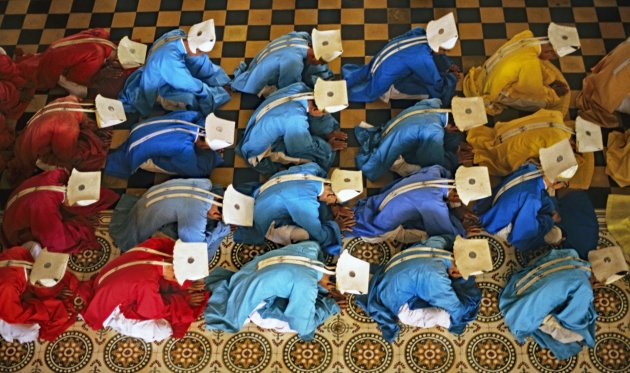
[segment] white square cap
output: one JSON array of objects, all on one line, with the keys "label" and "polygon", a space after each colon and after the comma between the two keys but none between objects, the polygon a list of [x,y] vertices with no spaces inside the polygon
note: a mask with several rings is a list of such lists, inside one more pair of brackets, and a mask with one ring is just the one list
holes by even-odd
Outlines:
[{"label": "white square cap", "polygon": [[117,100],[104,97],[102,95],[98,94],[95,99],[96,115],[97,124],[99,128],[107,128],[124,122],[127,120],[122,102]]},{"label": "white square cap", "polygon": [[428,23],[426,33],[429,46],[433,51],[438,52],[440,48],[448,50],[452,49],[455,45],[458,39],[458,32],[453,13],[451,11],[450,13],[436,20],[433,20]]},{"label": "white square cap", "polygon": [[253,227],[254,207],[254,198],[241,193],[234,189],[233,185],[229,185],[224,194],[223,201],[223,213],[222,211],[223,220],[226,224],[230,224],[247,227]]},{"label": "white square cap", "polygon": [[147,45],[137,42],[132,41],[126,36],[119,41],[117,52],[117,57],[120,63],[124,69],[128,69],[141,66],[145,63],[147,49]]},{"label": "white square cap", "polygon": [[330,62],[338,57],[342,54],[343,50],[341,35],[341,30],[318,31],[315,27],[312,31],[311,38],[313,51],[316,59],[322,59],[327,62]]},{"label": "white square cap", "polygon": [[183,242],[178,239],[175,244],[173,254],[173,269],[176,280],[181,286],[187,279],[192,281],[202,279],[209,276],[207,243],[203,242]]},{"label": "white square cap", "polygon": [[486,271],[492,270],[493,266],[490,248],[487,239],[465,239],[458,235],[455,240],[453,249],[455,262],[458,270],[462,274],[463,278],[467,280],[469,276],[479,275]]},{"label": "white square cap", "polygon": [[101,172],[80,172],[75,169],[73,169],[69,178],[67,185],[66,197],[68,201],[68,205],[72,206],[76,205],[81,206],[86,206],[95,203],[100,199],[101,179]]},{"label": "white square cap", "polygon": [[214,21],[215,20],[211,19],[206,21],[193,25],[190,29],[187,36],[188,45],[191,51],[195,53],[197,49],[203,52],[210,52],[213,48],[216,42],[216,37]]},{"label": "white square cap", "polygon": [[606,284],[610,284],[622,278],[628,274],[628,267],[621,248],[617,246],[613,246],[603,249],[593,250],[588,253],[588,258],[591,264],[591,267],[593,274],[598,281]]},{"label": "white square cap", "polygon": [[349,106],[348,99],[346,80],[328,81],[318,78],[314,87],[314,101],[319,110],[324,111],[327,113],[334,113],[342,110]]},{"label": "white square cap", "polygon": [[206,117],[205,124],[205,141],[212,150],[218,150],[226,148],[234,144],[236,122],[216,117],[213,112]]},{"label": "white square cap", "polygon": [[337,198],[339,203],[343,203],[356,197],[363,192],[363,182],[362,171],[355,171],[336,169],[331,173],[331,187]]},{"label": "white square cap", "polygon": [[548,148],[540,148],[539,152],[539,156],[542,168],[545,175],[552,183],[558,180],[563,181],[571,179],[575,174],[577,172],[578,166],[573,150],[568,139],[564,139]]},{"label": "white square cap", "polygon": [[551,44],[556,53],[561,57],[568,55],[580,49],[581,45],[577,29],[575,27],[567,26],[562,26],[552,22],[548,26],[548,37]]},{"label": "white square cap", "polygon": [[489,176],[488,167],[483,166],[466,167],[462,166],[457,169],[455,176],[455,184],[457,192],[463,204],[467,205],[471,201],[485,198],[491,196],[492,192]]},{"label": "white square cap", "polygon": [[339,257],[336,267],[336,287],[341,293],[360,294],[364,294],[368,293],[370,268],[370,263],[354,257],[346,250],[344,250]]},{"label": "white square cap", "polygon": [[65,275],[69,258],[69,254],[61,253],[54,253],[50,252],[46,249],[43,249],[37,257],[33,265],[29,278],[30,283],[34,286],[37,282],[46,287],[52,287],[62,280]]},{"label": "white square cap", "polygon": [[579,116],[576,119],[576,134],[577,150],[582,153],[599,151],[604,150],[601,126],[586,120]]},{"label": "white square cap", "polygon": [[467,98],[461,97],[453,97],[452,102],[452,112],[455,123],[458,129],[462,132],[475,127],[481,126],[489,122],[486,113],[484,101],[482,97],[471,97]]}]

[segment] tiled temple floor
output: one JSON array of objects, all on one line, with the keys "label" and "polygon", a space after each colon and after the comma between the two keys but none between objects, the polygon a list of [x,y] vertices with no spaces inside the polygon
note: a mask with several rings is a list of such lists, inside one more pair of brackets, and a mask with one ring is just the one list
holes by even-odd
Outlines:
[{"label": "tiled temple floor", "polygon": [[[55,343],[32,343],[21,346],[0,341],[0,371],[53,372],[285,372],[411,372],[533,372],[630,372],[630,318],[628,311],[629,277],[612,285],[595,288],[596,307],[600,316],[597,326],[597,346],[567,361],[557,361],[530,341],[521,346],[512,338],[497,308],[497,297],[509,274],[518,269],[526,259],[515,255],[513,248],[491,238],[495,270],[477,278],[484,295],[478,320],[472,323],[460,337],[438,328],[420,330],[404,327],[400,337],[391,345],[382,339],[375,324],[352,304],[342,315],[329,319],[320,329],[314,341],[305,344],[292,335],[282,335],[250,326],[235,335],[204,331],[202,319],[195,323],[186,338],[151,344],[123,337],[109,330],[93,332],[79,321]],[[580,90],[585,73],[605,54],[630,35],[630,1],[598,0],[527,0],[346,0],[250,0],[119,0],[0,0],[0,44],[11,55],[17,46],[28,52],[42,51],[54,40],[87,28],[102,27],[111,29],[112,41],[126,36],[149,44],[166,31],[181,26],[185,28],[204,19],[214,18],[217,29],[217,44],[209,56],[230,74],[243,58],[251,58],[270,40],[293,30],[341,29],[344,42],[344,55],[330,66],[338,74],[342,64],[367,62],[389,39],[451,11],[455,12],[461,40],[449,54],[465,71],[480,63],[510,37],[528,27],[538,35],[544,35],[549,21],[577,25],[583,49],[557,62],[570,84],[572,98]],[[357,145],[352,128],[362,120],[375,124],[383,124],[411,102],[376,103],[354,104],[339,114],[342,128],[350,135],[349,148],[339,154],[337,166],[353,168]],[[71,268],[85,279],[118,254],[106,231],[110,213],[104,213],[99,230],[103,249],[73,256]],[[225,165],[215,170],[211,176],[212,181],[223,185],[259,180],[259,176],[229,149],[225,153]],[[628,188],[622,189],[606,176],[603,152],[596,154],[596,171],[589,194],[597,208],[604,208],[608,193],[629,193]],[[260,101],[252,96],[236,94],[217,114],[221,117],[237,121],[241,136],[247,120]],[[270,249],[242,246],[226,240],[219,255],[212,262],[213,266],[239,267],[256,253]],[[142,171],[127,181],[105,177],[105,185],[119,192],[140,193],[166,177]],[[353,254],[374,262],[387,260],[398,248],[386,245],[367,245],[351,240],[345,244]],[[56,89],[49,95],[37,94],[20,124],[47,102],[65,94]],[[119,145],[129,132],[124,129],[115,129],[112,147]],[[369,194],[391,180],[390,176],[367,184]],[[602,223],[600,246],[609,246],[613,241]],[[4,203],[10,191],[0,183],[0,202]],[[571,119],[577,115],[572,105]]]}]

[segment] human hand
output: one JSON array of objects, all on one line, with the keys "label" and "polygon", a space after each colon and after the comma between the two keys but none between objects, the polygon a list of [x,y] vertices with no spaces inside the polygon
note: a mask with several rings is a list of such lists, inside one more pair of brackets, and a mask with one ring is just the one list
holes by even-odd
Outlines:
[{"label": "human hand", "polygon": [[344,216],[335,217],[335,220],[339,226],[341,231],[351,231],[353,226],[357,224],[354,218],[354,215],[350,216],[342,217]]},{"label": "human hand", "polygon": [[328,143],[332,146],[333,150],[334,151],[341,150],[347,148],[347,140],[348,136],[344,132],[338,131],[332,131],[328,136]]},{"label": "human hand", "polygon": [[550,84],[550,86],[556,93],[559,97],[561,97],[565,95],[569,92],[569,87],[565,84],[562,82],[558,80],[556,80]]},{"label": "human hand", "polygon": [[558,223],[561,222],[561,218],[558,212],[556,211],[554,211],[552,215],[552,216],[554,223]]},{"label": "human hand", "polygon": [[193,292],[202,291],[204,290],[205,284],[202,280],[195,280],[197,281],[193,281],[191,284],[186,290],[191,293]]},{"label": "human hand", "polygon": [[196,292],[191,294],[189,300],[189,304],[193,307],[197,307],[201,305],[205,300],[205,296],[204,292]]}]

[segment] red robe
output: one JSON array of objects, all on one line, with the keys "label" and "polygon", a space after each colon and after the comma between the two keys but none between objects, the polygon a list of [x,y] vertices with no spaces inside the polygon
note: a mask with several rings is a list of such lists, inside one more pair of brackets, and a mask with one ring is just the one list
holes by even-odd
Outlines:
[{"label": "red robe", "polygon": [[[38,242],[52,252],[75,252],[85,249],[98,249],[99,245],[95,237],[93,220],[94,214],[107,208],[120,198],[115,192],[105,188],[101,188],[99,201],[88,206],[69,207],[62,204],[66,196],[62,192],[41,190],[26,195],[18,199],[9,207],[5,209],[2,226],[5,237],[10,244],[15,245],[32,240]],[[39,186],[65,186],[69,177],[68,172],[62,169],[58,169],[33,176],[22,183],[14,190],[9,199],[24,189]]]},{"label": "red robe", "polygon": [[[0,299],[2,299],[2,307],[0,307],[0,319],[11,324],[40,324],[39,337],[48,341],[52,341],[71,326],[76,320],[76,311],[73,304],[80,283],[74,275],[68,272],[58,284],[51,288],[31,286],[22,267],[0,267]],[[29,251],[22,247],[14,247],[0,253],[0,260],[22,260],[30,262],[34,261]],[[57,297],[64,288],[70,289],[75,295],[62,300]]]},{"label": "red robe", "polygon": [[34,93],[34,84],[28,83],[18,68],[18,66],[8,55],[0,55],[0,149],[6,149],[13,145],[15,137],[14,129],[6,125],[6,120],[17,120],[21,116],[28,105]]},{"label": "red robe", "polygon": [[[190,294],[184,289],[191,283],[186,281],[182,287],[178,283],[168,281],[163,278],[162,267],[150,264],[136,265],[118,270],[109,275],[99,284],[99,279],[111,269],[125,263],[147,260],[158,261],[171,261],[173,259],[154,254],[142,252],[128,252],[108,263],[93,280],[93,295],[82,316],[88,326],[95,330],[101,329],[105,321],[118,306],[124,316],[129,319],[144,320],[164,319],[169,322],[173,331],[173,337],[182,338],[187,331],[190,325],[201,313],[205,306],[205,301],[198,306],[193,308],[189,303]],[[153,249],[171,255],[173,254],[174,242],[171,238],[151,238],[137,246]],[[206,300],[210,294],[206,292]]]},{"label": "red robe", "polygon": [[[14,154],[15,158],[9,164],[9,180],[13,185],[32,175],[38,158],[45,163],[67,169],[75,168],[81,171],[98,171],[104,166],[111,138],[111,130],[99,130],[90,113],[67,111],[54,111],[46,113],[29,123],[16,140]],[[81,102],[76,96],[68,96],[52,102]],[[76,105],[65,105],[72,108],[81,108]],[[53,108],[60,108],[64,106],[56,106]]]}]

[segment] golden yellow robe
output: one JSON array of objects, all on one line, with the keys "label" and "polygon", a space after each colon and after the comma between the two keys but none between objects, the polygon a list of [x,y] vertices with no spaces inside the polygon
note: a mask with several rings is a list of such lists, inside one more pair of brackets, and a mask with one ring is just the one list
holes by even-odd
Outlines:
[{"label": "golden yellow robe", "polygon": [[[506,176],[513,172],[530,158],[538,158],[540,148],[546,148],[564,139],[570,138],[572,134],[562,129],[549,127],[529,130],[518,134],[501,142],[499,138],[508,131],[533,123],[558,123],[574,129],[574,122],[564,122],[562,112],[542,109],[533,114],[507,122],[498,122],[494,128],[483,126],[470,129],[467,135],[467,142],[473,147],[474,157],[474,163],[483,166],[487,166],[491,175]],[[575,154],[578,165],[578,170],[574,176],[569,182],[569,187],[576,189],[588,189],[594,172],[594,153],[576,153]]]},{"label": "golden yellow robe", "polygon": [[608,137],[607,147],[605,151],[606,157],[606,173],[614,179],[622,188],[630,185],[630,130],[628,130],[624,133],[618,132],[611,132]]},{"label": "golden yellow robe", "polygon": [[[540,52],[540,44],[522,47],[500,59],[487,75],[484,66],[472,67],[463,80],[463,92],[466,97],[482,96],[484,100],[488,115],[496,115],[501,113],[506,106],[525,111],[535,111],[541,108],[560,111],[564,116],[568,112],[570,101],[570,92],[560,98],[549,85],[554,81],[558,80],[568,85],[562,74],[551,62],[542,60],[538,56]],[[511,45],[522,39],[534,37],[532,31],[526,30],[516,35],[501,48]]]},{"label": "golden yellow robe", "polygon": [[619,126],[619,119],[615,112],[617,108],[626,96],[630,95],[630,38],[618,46],[606,56],[595,66],[591,69],[592,73],[583,80],[583,87],[576,97],[576,104],[579,110],[579,115],[588,120],[597,123],[602,126],[611,128]]},{"label": "golden yellow robe", "polygon": [[613,236],[624,252],[626,259],[630,258],[630,196],[626,195],[610,194],[608,197],[606,211],[606,217],[607,227],[609,231]]}]

